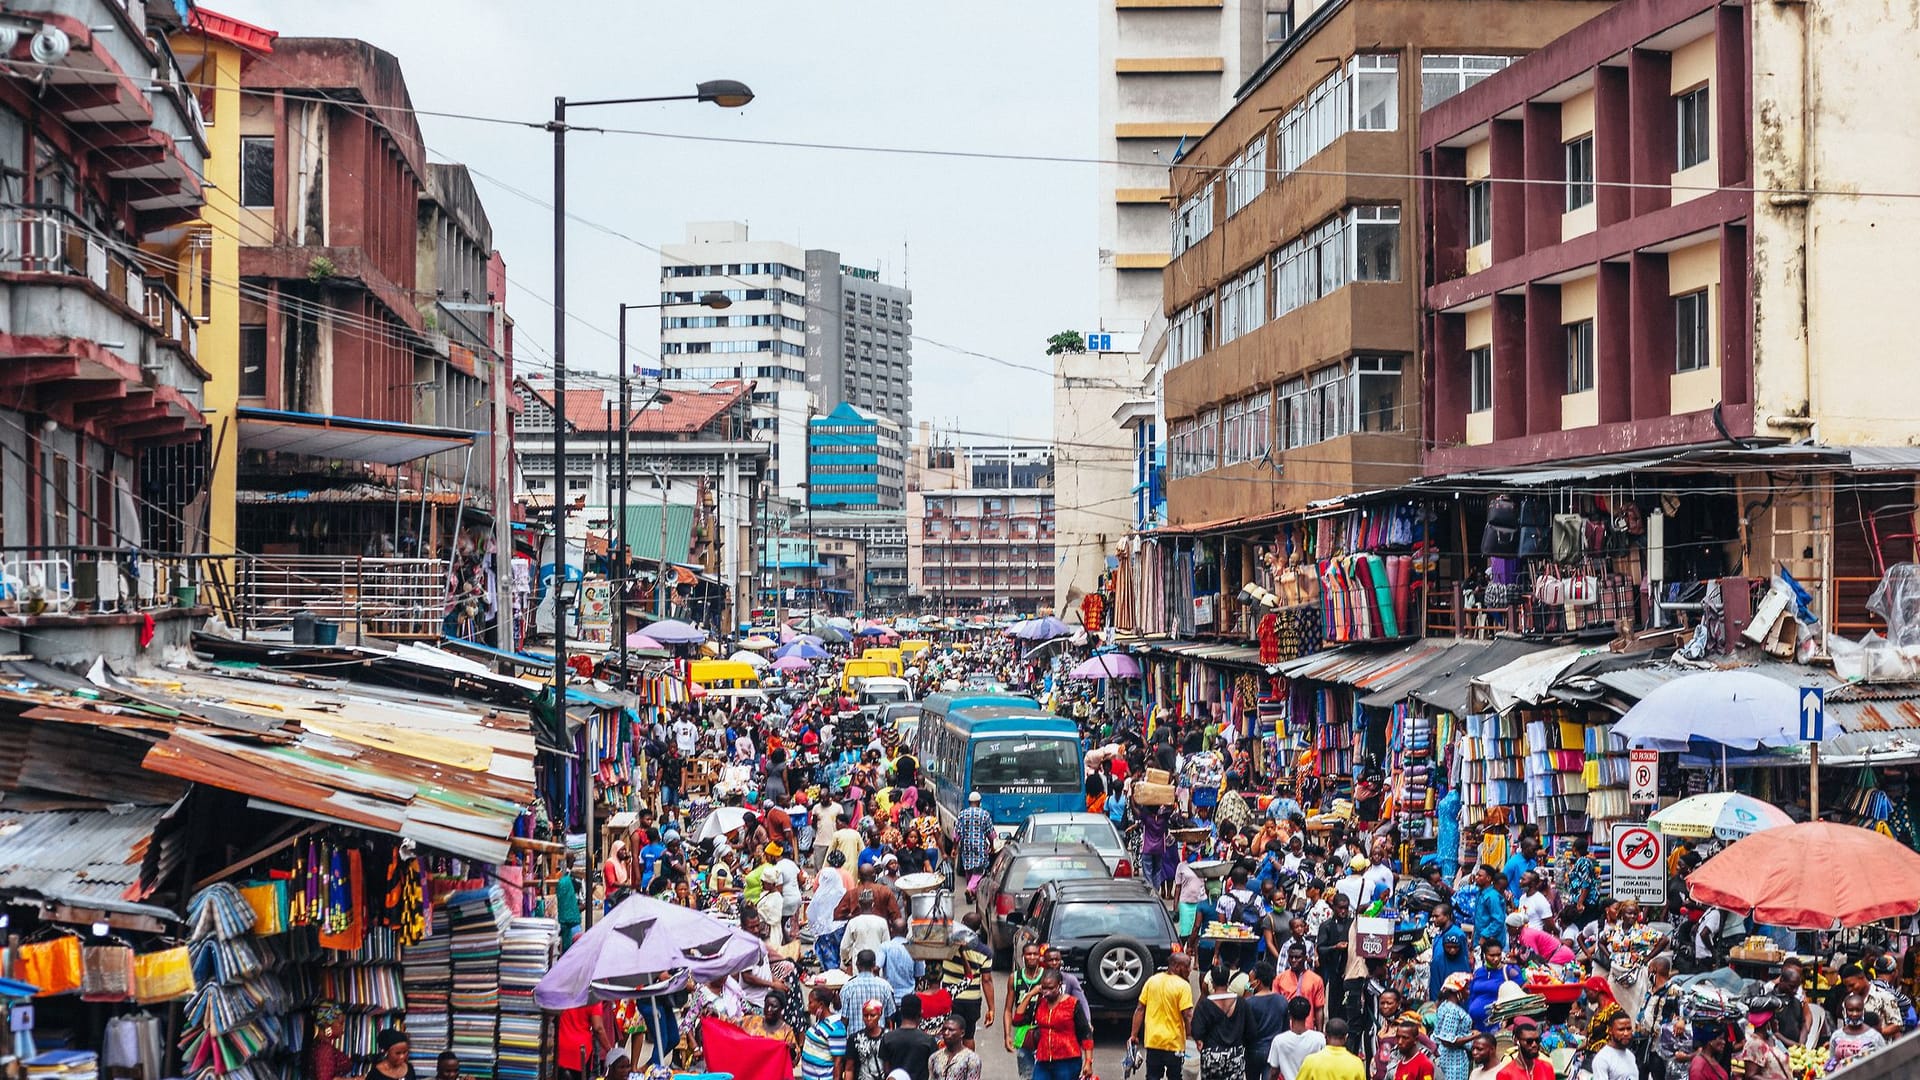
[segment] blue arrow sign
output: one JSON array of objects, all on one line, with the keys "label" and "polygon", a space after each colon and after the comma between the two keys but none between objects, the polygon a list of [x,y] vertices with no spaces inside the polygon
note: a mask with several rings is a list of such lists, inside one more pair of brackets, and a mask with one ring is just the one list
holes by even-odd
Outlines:
[{"label": "blue arrow sign", "polygon": [[1819,687],[1804,687],[1800,689],[1799,699],[1800,741],[1816,743],[1824,740],[1824,689]]}]

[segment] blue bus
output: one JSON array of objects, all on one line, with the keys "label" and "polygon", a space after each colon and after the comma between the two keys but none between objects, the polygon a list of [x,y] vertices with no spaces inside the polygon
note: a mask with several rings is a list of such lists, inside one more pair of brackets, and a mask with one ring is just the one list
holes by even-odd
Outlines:
[{"label": "blue bus", "polygon": [[950,829],[971,791],[978,791],[999,832],[1013,832],[1033,813],[1084,810],[1084,763],[1078,728],[1073,720],[1054,716],[1030,698],[1002,693],[960,693],[931,695],[923,703],[914,749],[922,771],[932,780],[940,821]]}]

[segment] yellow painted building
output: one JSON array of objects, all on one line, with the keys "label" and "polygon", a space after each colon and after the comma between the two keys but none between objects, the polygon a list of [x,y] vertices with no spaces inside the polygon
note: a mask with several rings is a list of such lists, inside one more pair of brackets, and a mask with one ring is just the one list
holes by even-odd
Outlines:
[{"label": "yellow painted building", "polygon": [[[195,86],[210,151],[206,166],[205,204],[200,220],[186,228],[175,249],[155,252],[178,267],[175,289],[200,323],[198,361],[211,374],[204,391],[205,416],[211,430],[207,551],[220,555],[236,550],[236,487],[239,435],[235,411],[246,376],[264,379],[264,369],[243,372],[243,364],[258,368],[265,356],[242,356],[240,250],[243,243],[269,243],[272,237],[258,235],[261,226],[239,214],[241,82],[242,67],[270,54],[276,33],[198,6],[190,26],[169,41],[189,82]],[[257,346],[264,349],[264,333]]]}]

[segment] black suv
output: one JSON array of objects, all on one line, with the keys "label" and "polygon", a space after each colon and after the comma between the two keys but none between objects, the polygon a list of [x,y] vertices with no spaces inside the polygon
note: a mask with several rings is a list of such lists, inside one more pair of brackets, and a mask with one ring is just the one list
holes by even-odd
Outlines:
[{"label": "black suv", "polygon": [[1069,880],[1110,878],[1111,872],[1097,850],[1084,842],[1040,842],[1010,842],[997,852],[977,888],[975,908],[982,918],[982,927],[990,946],[1002,960],[1011,955],[1008,950],[1015,938],[1011,917],[1026,910],[1031,896],[1046,883]]},{"label": "black suv", "polygon": [[1167,966],[1174,947],[1174,928],[1164,903],[1150,886],[1136,879],[1098,879],[1050,882],[1036,891],[1019,920],[1014,942],[1016,952],[1032,941],[1063,950],[1065,970],[1079,977],[1096,1019],[1130,1015],[1148,978]]}]

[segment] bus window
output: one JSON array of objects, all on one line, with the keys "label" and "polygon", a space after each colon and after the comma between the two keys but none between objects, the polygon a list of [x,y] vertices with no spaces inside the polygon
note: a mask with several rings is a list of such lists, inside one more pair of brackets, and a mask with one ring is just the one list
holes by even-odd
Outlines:
[{"label": "bus window", "polygon": [[984,791],[1011,788],[1052,791],[1079,790],[1084,782],[1078,744],[1070,740],[1055,738],[1016,738],[976,740],[972,761],[972,787]]}]

